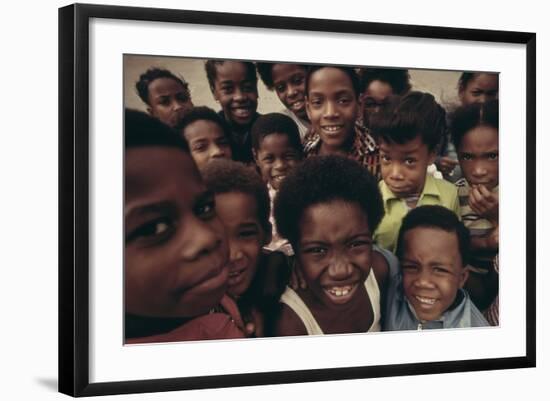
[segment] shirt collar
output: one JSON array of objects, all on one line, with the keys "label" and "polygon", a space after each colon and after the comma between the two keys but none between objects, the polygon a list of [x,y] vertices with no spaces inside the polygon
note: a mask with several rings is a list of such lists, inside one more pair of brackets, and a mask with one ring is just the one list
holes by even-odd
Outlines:
[{"label": "shirt collar", "polygon": [[[419,201],[425,196],[433,196],[439,198],[441,195],[439,189],[436,184],[434,177],[427,173],[424,186],[422,193],[419,197]],[[393,200],[397,200],[401,199],[394,194],[382,179],[380,187],[382,195],[385,200],[386,204]]]}]

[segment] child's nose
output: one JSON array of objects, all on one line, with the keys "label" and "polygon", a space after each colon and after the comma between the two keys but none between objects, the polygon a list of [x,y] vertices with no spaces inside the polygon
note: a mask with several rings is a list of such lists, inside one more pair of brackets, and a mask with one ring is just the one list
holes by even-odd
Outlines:
[{"label": "child's nose", "polygon": [[426,271],[421,271],[418,275],[414,283],[416,287],[421,288],[432,288],[435,286],[434,285],[431,279],[430,273]]},{"label": "child's nose", "polygon": [[217,231],[212,221],[208,222],[203,221],[197,217],[193,216],[186,224],[182,238],[189,238],[183,241],[182,245],[181,254],[182,258],[188,261],[192,261],[208,255],[219,249],[223,241],[223,236],[220,234],[222,230]]},{"label": "child's nose", "polygon": [[338,109],[335,103],[328,101],[330,102],[327,102],[325,110],[325,117],[329,118],[334,117],[338,115]]},{"label": "child's nose", "polygon": [[397,163],[393,163],[390,168],[391,168],[390,173],[390,178],[394,180],[401,180],[403,179],[403,175],[401,166]]},{"label": "child's nose", "polygon": [[478,163],[474,166],[473,173],[474,175],[479,177],[484,176],[487,172],[487,170],[484,164],[482,163]]},{"label": "child's nose", "polygon": [[220,147],[216,145],[212,145],[211,148],[210,157],[215,158],[220,158],[225,156],[225,154],[224,150]]},{"label": "child's nose", "polygon": [[352,267],[347,258],[342,255],[335,255],[330,262],[328,270],[329,277],[334,280],[344,280],[350,277],[352,273]]}]

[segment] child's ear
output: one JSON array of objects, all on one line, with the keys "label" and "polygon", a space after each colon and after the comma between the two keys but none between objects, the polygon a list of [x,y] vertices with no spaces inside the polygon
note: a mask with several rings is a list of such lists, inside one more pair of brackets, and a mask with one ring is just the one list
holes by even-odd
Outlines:
[{"label": "child's ear", "polygon": [[252,148],[252,152],[255,163],[258,164],[258,157],[256,149]]},{"label": "child's ear", "polygon": [[147,112],[149,115],[154,117],[154,113],[153,109],[149,106],[147,108]]},{"label": "child's ear", "polygon": [[460,275],[459,288],[463,288],[469,276],[469,270],[466,266],[464,267],[463,267],[461,272]]}]

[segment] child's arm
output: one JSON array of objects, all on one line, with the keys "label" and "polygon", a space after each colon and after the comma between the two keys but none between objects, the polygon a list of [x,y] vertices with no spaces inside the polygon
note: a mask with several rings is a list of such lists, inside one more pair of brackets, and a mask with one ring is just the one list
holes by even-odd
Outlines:
[{"label": "child's arm", "polygon": [[293,310],[287,306],[288,305],[283,304],[278,317],[275,324],[275,336],[287,336],[308,335],[307,331],[303,323]]},{"label": "child's arm", "polygon": [[471,237],[471,246],[472,250],[485,249],[494,250],[498,251],[499,247],[499,237],[498,224],[490,233],[484,236]]}]

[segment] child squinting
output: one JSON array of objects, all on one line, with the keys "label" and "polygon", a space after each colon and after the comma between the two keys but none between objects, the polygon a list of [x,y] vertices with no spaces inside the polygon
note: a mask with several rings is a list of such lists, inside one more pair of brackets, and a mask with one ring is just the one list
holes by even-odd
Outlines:
[{"label": "child squinting", "polygon": [[380,305],[385,293],[386,277],[391,266],[395,266],[390,254],[373,247],[372,234],[380,220],[383,213],[380,195],[375,181],[369,173],[355,161],[341,156],[319,156],[305,161],[292,172],[282,184],[275,200],[275,217],[280,234],[289,240],[296,253],[296,265],[305,279],[307,287],[294,290],[288,287],[281,298],[282,310],[276,325],[278,335],[330,334],[375,331],[380,331]]},{"label": "child squinting", "polygon": [[386,330],[413,330],[488,326],[486,320],[470,299],[467,292],[462,289],[468,277],[467,265],[469,248],[468,231],[453,212],[440,206],[420,206],[409,213],[403,221],[399,234],[397,254],[400,261],[401,274],[392,280],[384,328]]}]

